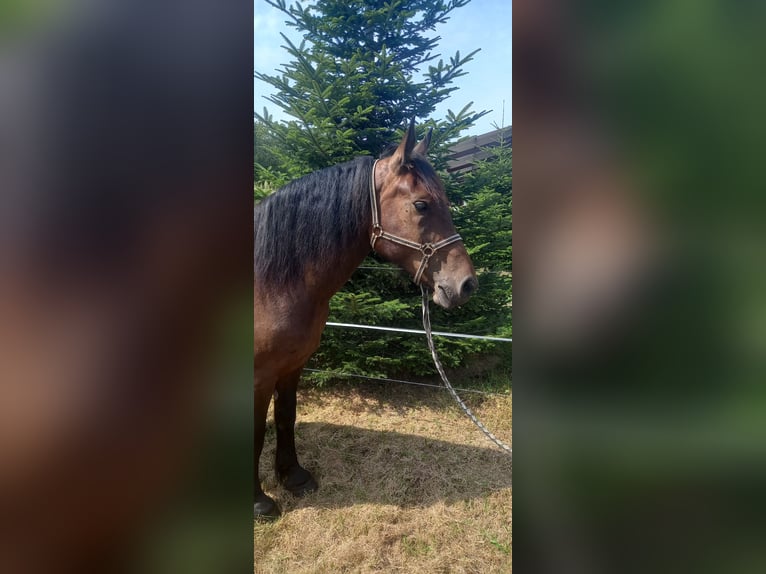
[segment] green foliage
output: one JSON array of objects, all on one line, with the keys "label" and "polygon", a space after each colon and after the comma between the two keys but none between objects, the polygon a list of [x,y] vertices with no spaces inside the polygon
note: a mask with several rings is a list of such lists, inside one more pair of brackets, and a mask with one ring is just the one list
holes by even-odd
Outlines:
[{"label": "green foliage", "polygon": [[[254,76],[274,87],[275,93],[267,99],[293,119],[283,122],[275,121],[266,108],[255,118],[275,141],[270,171],[257,171],[255,179],[288,179],[365,154],[376,155],[387,145],[401,138],[400,130],[412,117],[427,118],[455,89],[454,80],[466,74],[464,67],[478,51],[463,55],[457,53],[445,61],[433,53],[439,38],[428,35],[439,24],[445,22],[452,11],[467,4],[469,0],[319,0],[306,8],[299,3],[288,6],[284,0],[265,0],[289,17],[288,23],[304,35],[304,39],[298,46],[283,35],[289,61],[274,75],[259,71]],[[470,103],[457,113],[450,111],[444,120],[432,120],[419,128],[435,127],[432,146],[436,148],[453,139],[487,112],[472,113]],[[428,68],[419,82],[414,76],[427,64]]]},{"label": "green foliage", "polygon": [[[466,73],[464,67],[476,52],[440,60],[434,52],[440,38],[429,33],[470,0],[318,0],[309,6],[285,4],[285,0],[264,0],[281,10],[304,38],[298,46],[283,36],[289,61],[274,75],[256,71],[256,77],[276,89],[269,101],[283,110],[291,119],[277,122],[266,109],[255,120],[255,199],[301,175],[362,155],[377,155],[386,145],[400,141],[403,128],[412,117],[429,118],[436,106],[457,89],[452,82]],[[434,329],[454,332],[511,335],[511,154],[509,148],[460,179],[443,176],[453,206],[456,226],[463,236],[479,272],[480,290],[465,307],[448,312],[433,308]],[[375,376],[434,373],[423,336],[364,330],[327,328],[322,344],[307,367]],[[381,263],[371,255],[331,302],[330,321],[420,329],[420,291],[406,274]],[[444,167],[449,144],[486,112],[472,112],[470,103],[457,112],[449,111],[444,119],[431,119],[417,126],[421,133],[432,126],[431,156],[437,168]],[[495,352],[495,344],[487,341],[437,338],[437,346],[446,367],[462,366],[468,357]],[[326,375],[313,375],[314,380],[324,380]]]},{"label": "green foliage", "polygon": [[256,203],[275,191],[275,189],[266,181],[254,184],[254,200]]},{"label": "green foliage", "polygon": [[[478,274],[480,289],[465,305],[458,309],[446,312],[439,309],[434,311],[434,321],[448,322],[461,332],[505,336],[511,336],[512,282],[512,149],[507,147],[497,147],[487,160],[478,163],[474,170],[463,176],[446,179],[447,192],[453,204],[453,219],[463,238]],[[475,324],[476,317],[481,319],[480,325]]]}]

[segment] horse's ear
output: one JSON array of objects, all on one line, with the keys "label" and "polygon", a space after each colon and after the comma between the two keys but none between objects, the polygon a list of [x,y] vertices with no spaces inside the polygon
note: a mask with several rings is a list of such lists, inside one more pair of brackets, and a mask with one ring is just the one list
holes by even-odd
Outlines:
[{"label": "horse's ear", "polygon": [[406,133],[398,147],[391,158],[392,166],[401,167],[409,163],[416,142],[415,127],[414,129],[415,120],[413,116]]},{"label": "horse's ear", "polygon": [[425,136],[415,147],[413,151],[419,155],[426,156],[430,145],[433,128],[429,128]]}]

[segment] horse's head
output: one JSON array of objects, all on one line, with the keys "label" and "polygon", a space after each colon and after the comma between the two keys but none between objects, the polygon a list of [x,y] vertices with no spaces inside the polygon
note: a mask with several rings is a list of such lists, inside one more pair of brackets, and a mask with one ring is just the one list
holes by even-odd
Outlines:
[{"label": "horse's head", "polygon": [[371,232],[373,248],[383,257],[413,274],[416,283],[424,284],[434,290],[433,301],[442,307],[451,308],[464,303],[479,287],[471,260],[453,225],[449,205],[442,182],[426,158],[431,132],[416,145],[414,127],[412,122],[402,141],[393,153],[379,160],[374,167],[373,222]]}]

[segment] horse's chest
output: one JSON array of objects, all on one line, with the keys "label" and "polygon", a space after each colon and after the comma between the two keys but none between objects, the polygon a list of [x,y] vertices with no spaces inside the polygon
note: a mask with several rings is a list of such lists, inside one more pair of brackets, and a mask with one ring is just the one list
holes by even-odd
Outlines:
[{"label": "horse's chest", "polygon": [[273,308],[256,319],[255,340],[255,354],[256,364],[271,364],[277,371],[287,370],[302,366],[310,357],[319,345],[329,310],[326,305],[319,308],[302,305],[293,305]]},{"label": "horse's chest", "polygon": [[274,339],[275,346],[285,358],[305,362],[312,355],[319,345],[324,327],[324,322],[312,321],[292,325],[288,328],[277,333]]}]

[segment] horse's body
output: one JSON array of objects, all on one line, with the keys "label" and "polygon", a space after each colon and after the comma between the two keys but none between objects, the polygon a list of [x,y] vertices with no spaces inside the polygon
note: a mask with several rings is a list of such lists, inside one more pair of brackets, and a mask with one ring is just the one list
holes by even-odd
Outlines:
[{"label": "horse's body", "polygon": [[255,516],[276,516],[279,512],[275,502],[263,493],[257,471],[265,433],[267,410],[273,395],[277,433],[276,472],[284,488],[299,496],[318,488],[310,473],[298,464],[294,440],[296,389],[304,365],[319,344],[329,310],[329,299],[338,291],[369,252],[371,244],[380,255],[411,272],[421,282],[434,290],[434,302],[448,308],[463,303],[477,287],[475,274],[469,258],[452,225],[447,199],[440,181],[424,157],[430,136],[415,146],[413,125],[393,154],[375,163],[367,156],[317,172],[289,184],[256,206],[254,217],[254,320]]}]

